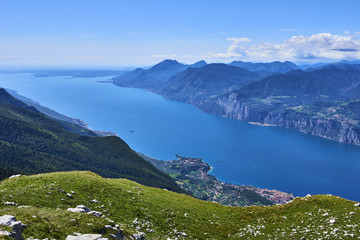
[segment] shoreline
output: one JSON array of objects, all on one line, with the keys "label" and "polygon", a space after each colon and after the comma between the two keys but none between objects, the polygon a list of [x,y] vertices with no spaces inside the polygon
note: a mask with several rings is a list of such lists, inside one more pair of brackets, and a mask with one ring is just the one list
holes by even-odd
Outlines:
[{"label": "shoreline", "polygon": [[249,124],[257,126],[268,127],[276,127],[276,125],[266,123],[254,122],[248,122]]}]

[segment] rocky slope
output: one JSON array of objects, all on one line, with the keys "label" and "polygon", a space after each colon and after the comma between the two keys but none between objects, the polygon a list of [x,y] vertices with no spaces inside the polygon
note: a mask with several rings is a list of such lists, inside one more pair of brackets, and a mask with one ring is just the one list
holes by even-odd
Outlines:
[{"label": "rocky slope", "polygon": [[210,165],[206,163],[200,158],[196,158],[184,157],[176,155],[179,160],[165,161],[158,160],[141,154],[138,154],[150,162],[159,169],[173,177],[181,187],[189,193],[198,198],[203,200],[217,202],[224,205],[235,206],[264,205],[283,204],[288,202],[293,199],[294,195],[276,190],[261,189],[256,187],[243,185],[237,185],[225,183],[220,181],[215,177],[207,173],[211,170]]},{"label": "rocky slope", "polygon": [[116,239],[250,239],[354,239],[360,236],[360,204],[337,197],[323,195],[295,198],[292,202],[282,205],[261,207],[257,206],[247,207],[227,207],[219,204],[204,201],[182,194],[156,188],[147,187],[125,179],[105,179],[95,174],[88,172],[64,172],[27,176],[19,176],[8,179],[0,183],[0,233],[13,230],[11,226],[2,223],[1,219],[11,219],[12,223],[23,224],[27,226],[22,233],[22,237],[38,239],[84,239],[99,239],[103,238]]}]

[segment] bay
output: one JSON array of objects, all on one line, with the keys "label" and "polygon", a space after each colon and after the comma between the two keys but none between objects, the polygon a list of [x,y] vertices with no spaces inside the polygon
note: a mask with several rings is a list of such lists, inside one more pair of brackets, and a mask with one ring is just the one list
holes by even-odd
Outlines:
[{"label": "bay", "polygon": [[19,93],[61,113],[84,120],[92,129],[115,132],[135,150],[155,158],[166,160],[175,159],[174,154],[193,157],[201,157],[213,167],[212,174],[221,180],[230,183],[251,185],[264,188],[275,189],[293,193],[298,196],[309,194],[332,194],[353,200],[360,201],[360,147],[343,144],[333,141],[301,133],[294,130],[276,127],[268,127],[256,126],[243,122],[207,114],[190,105],[168,100],[158,95],[141,89],[121,88],[108,83],[99,83],[111,77],[93,78],[47,77],[36,78],[31,74],[0,74],[0,86],[15,90]]}]

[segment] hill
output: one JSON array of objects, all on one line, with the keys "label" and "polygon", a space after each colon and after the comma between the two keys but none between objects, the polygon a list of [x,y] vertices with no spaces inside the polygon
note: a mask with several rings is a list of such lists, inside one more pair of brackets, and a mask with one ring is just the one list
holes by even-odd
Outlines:
[{"label": "hill", "polygon": [[137,155],[124,141],[119,138],[114,136],[104,137],[90,137],[72,133],[64,129],[64,127],[56,121],[40,113],[35,108],[30,107],[8,94],[4,89],[0,89],[0,167],[10,169],[15,172],[33,174],[38,173],[58,171],[81,170],[89,170],[97,173],[104,177],[117,178],[127,178],[143,184],[183,192],[174,181],[174,180]]},{"label": "hill", "polygon": [[147,69],[143,69],[139,68],[114,78],[113,79],[113,83],[120,86],[125,87],[129,87],[142,88],[156,92],[160,92],[163,88],[167,86],[167,82],[170,77],[175,75],[191,67],[196,68],[204,66],[207,64],[205,61],[200,61],[190,65],[180,63],[175,60],[165,60]]},{"label": "hill", "polygon": [[282,62],[277,61],[266,63],[258,63],[246,62],[238,61],[234,61],[229,64],[229,65],[238,67],[243,68],[247,70],[252,72],[256,72],[259,74],[266,75],[270,75],[278,73],[284,73],[289,72],[293,70],[295,70],[299,68],[296,64],[293,63],[288,61]]},{"label": "hill", "polygon": [[312,71],[306,72],[299,70],[294,71],[284,74],[273,75],[256,82],[252,82],[237,90],[232,91],[210,98],[198,103],[198,107],[207,112],[250,122],[257,122],[261,124],[270,124],[299,130],[303,132],[335,140],[340,142],[360,145],[360,117],[358,108],[360,79],[360,71],[353,68],[340,68],[336,65]]},{"label": "hill", "polygon": [[191,100],[217,95],[230,90],[240,88],[248,83],[262,79],[258,74],[250,72],[244,69],[224,64],[209,64],[200,68],[189,68],[179,74],[172,77],[168,80],[167,87],[163,90],[163,94],[167,97],[173,99],[190,102]]},{"label": "hill", "polygon": [[[28,226],[23,233],[24,238],[32,237],[37,239],[50,238],[63,239],[68,235],[72,235],[76,232],[82,234],[97,233],[110,238],[109,231],[114,229],[104,225],[110,225],[114,228],[117,223],[123,230],[124,236],[128,239],[136,233],[142,232],[146,234],[146,239],[185,239],[319,239],[353,239],[359,236],[360,209],[359,204],[334,196],[319,195],[296,198],[289,204],[264,207],[226,207],[216,203],[207,202],[184,195],[156,188],[147,187],[125,179],[104,179],[95,174],[88,172],[62,172],[12,178],[1,182],[0,191],[2,198],[0,205],[0,215],[12,215]],[[97,215],[104,214],[104,218],[99,218],[91,214],[68,212],[67,208],[74,208],[79,205],[83,205],[95,211]]]}]

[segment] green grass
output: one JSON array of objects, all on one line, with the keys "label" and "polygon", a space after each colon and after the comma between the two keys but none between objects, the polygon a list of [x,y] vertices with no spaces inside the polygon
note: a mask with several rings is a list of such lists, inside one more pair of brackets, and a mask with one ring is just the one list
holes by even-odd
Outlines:
[{"label": "green grass", "polygon": [[[300,239],[304,237],[308,239],[353,239],[360,236],[360,207],[355,207],[353,202],[334,196],[321,195],[294,199],[290,204],[262,207],[246,207],[242,208],[226,207],[216,203],[202,201],[183,194],[145,186],[125,179],[105,179],[93,173],[87,172],[62,172],[28,176],[24,176],[3,181],[0,185],[0,202],[11,201],[16,202],[19,206],[23,205],[32,206],[31,208],[20,208],[0,204],[0,214],[12,214],[29,226],[24,233],[25,237],[45,238],[41,231],[46,231],[46,238],[61,238],[72,232],[89,233],[100,233],[107,220],[84,214],[65,212],[67,208],[82,204],[94,210],[105,213],[107,217],[113,220],[126,230],[127,234],[139,231],[145,232],[148,239],[182,238],[179,232],[186,233],[188,239]],[[72,198],[65,196],[71,191],[76,191]],[[329,221],[332,217],[336,219],[335,224],[330,225]],[[97,199],[99,203],[90,203],[91,199]],[[138,223],[132,223],[136,218]],[[39,220],[31,217],[38,216]]]}]

